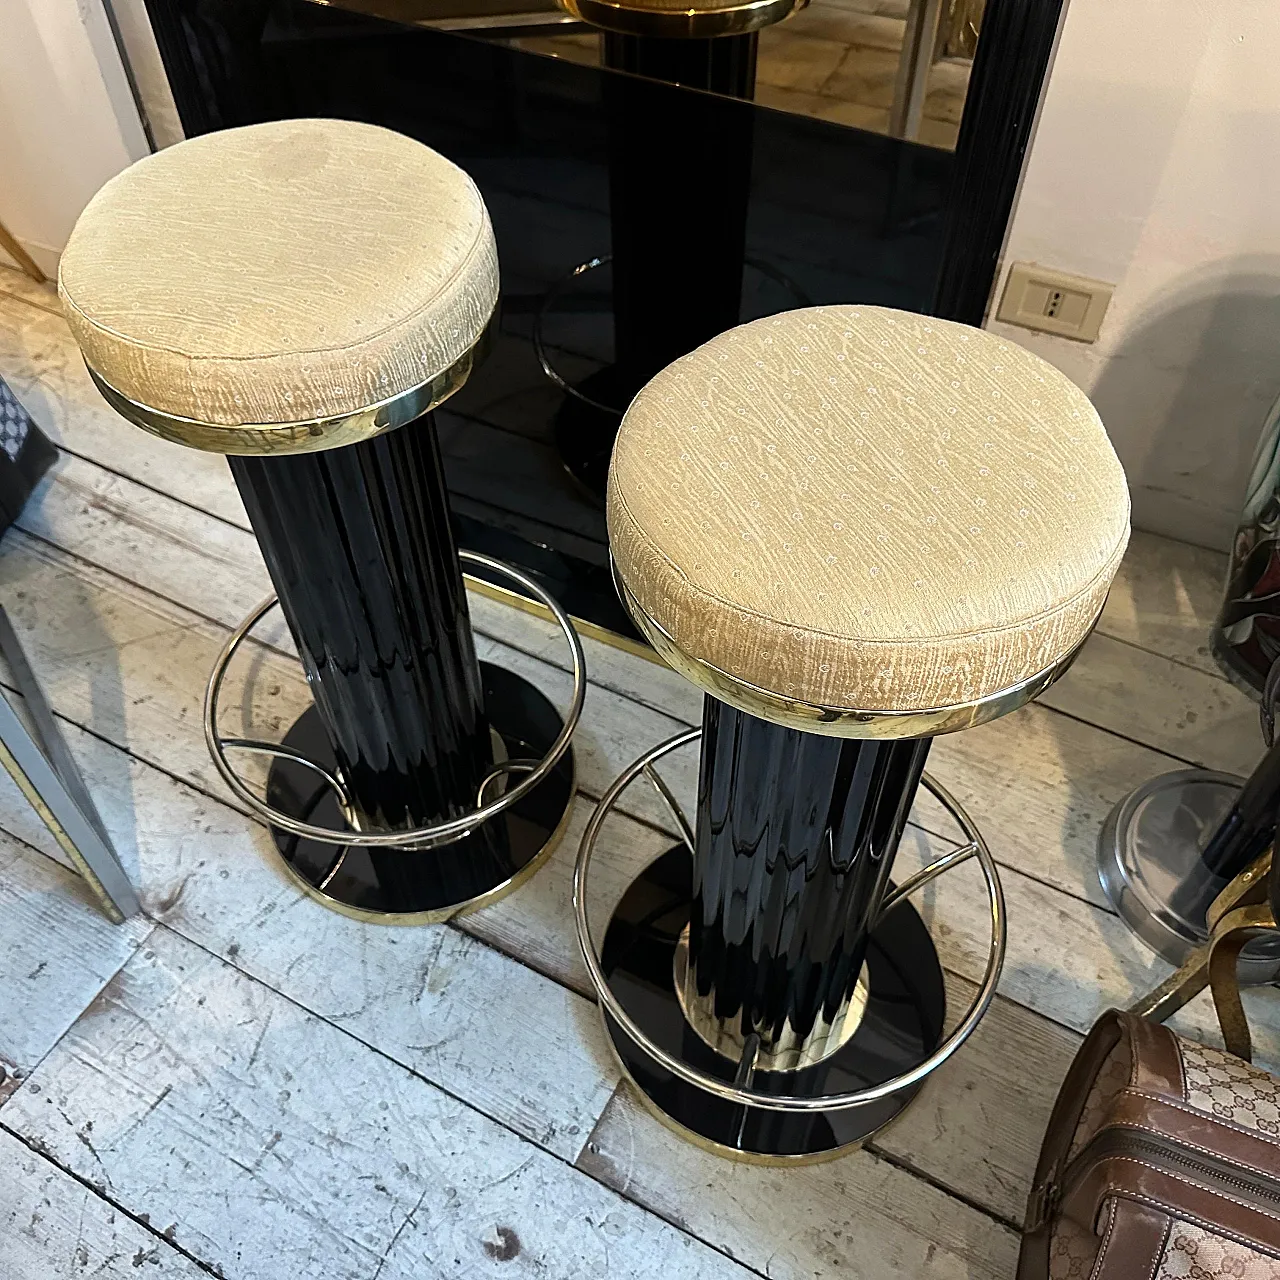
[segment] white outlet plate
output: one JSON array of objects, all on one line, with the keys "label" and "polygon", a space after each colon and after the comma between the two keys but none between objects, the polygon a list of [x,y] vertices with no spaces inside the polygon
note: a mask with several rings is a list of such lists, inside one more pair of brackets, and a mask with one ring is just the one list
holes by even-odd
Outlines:
[{"label": "white outlet plate", "polygon": [[1102,321],[1113,293],[1114,285],[1105,282],[1067,274],[1029,263],[1014,263],[1009,271],[996,318],[1009,323],[1085,342],[1096,342]]}]

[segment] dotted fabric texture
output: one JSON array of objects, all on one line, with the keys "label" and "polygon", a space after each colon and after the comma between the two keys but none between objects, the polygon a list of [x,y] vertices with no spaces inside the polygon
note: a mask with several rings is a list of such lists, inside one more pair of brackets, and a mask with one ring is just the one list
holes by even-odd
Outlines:
[{"label": "dotted fabric texture", "polygon": [[1165,1248],[1152,1280],[1280,1280],[1280,1260],[1227,1237],[1211,1232],[1195,1223],[1174,1219],[1170,1225]]},{"label": "dotted fabric texture", "polygon": [[1273,1140],[1280,1140],[1280,1081],[1262,1069],[1221,1050],[1184,1039],[1179,1039],[1186,1085],[1186,1099],[1189,1104],[1222,1120],[1254,1131]]},{"label": "dotted fabric texture", "polygon": [[268,123],[196,137],[143,159],[107,183],[84,209],[60,261],[59,288],[67,318],[90,366],[119,392],[148,408],[210,424],[285,423],[353,413],[416,387],[452,366],[477,342],[498,297],[498,265],[492,228],[479,192],[465,172],[422,144],[384,128],[344,121],[303,119]]},{"label": "dotted fabric texture", "polygon": [[0,378],[0,448],[9,459],[16,462],[30,431],[31,420],[6,384]]},{"label": "dotted fabric texture", "polygon": [[639,393],[624,417],[612,457],[608,496],[609,539],[618,572],[642,609],[689,655],[769,692],[821,707],[903,711],[955,706],[995,694],[1047,669],[1082,642],[1101,607],[1128,541],[1129,499],[1124,474],[1096,412],[1082,392],[1050,365],[999,336],[953,323],[870,306],[825,306],[794,311],[729,330],[666,368]]}]

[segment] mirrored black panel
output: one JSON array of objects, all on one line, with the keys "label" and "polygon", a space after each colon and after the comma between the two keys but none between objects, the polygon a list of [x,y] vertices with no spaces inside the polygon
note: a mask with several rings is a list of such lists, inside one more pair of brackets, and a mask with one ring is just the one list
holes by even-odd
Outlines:
[{"label": "mirrored black panel", "polygon": [[[968,307],[988,290],[1026,131],[977,164],[963,134],[955,153],[736,98],[532,52],[504,30],[465,34],[397,22],[307,0],[147,0],[187,135],[273,118],[329,115],[374,122],[416,137],[462,165],[477,181],[494,221],[502,263],[501,336],[489,361],[437,418],[459,541],[533,571],[576,616],[631,634],[609,580],[601,489],[613,432],[628,399],[658,367],[733,323],[811,303],[870,302],[967,318],[960,304],[936,305],[962,258]],[[1036,75],[999,117],[1029,123],[1044,64]],[[989,74],[988,115],[1008,85]],[[1036,0],[1036,6],[1056,16],[1058,0]],[[983,79],[981,43],[973,83]],[[1041,33],[1046,58],[1053,27]]]}]

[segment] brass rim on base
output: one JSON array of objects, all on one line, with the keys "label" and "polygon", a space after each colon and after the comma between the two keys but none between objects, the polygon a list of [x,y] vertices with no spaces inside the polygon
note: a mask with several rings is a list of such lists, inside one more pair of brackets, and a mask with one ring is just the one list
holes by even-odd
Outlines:
[{"label": "brass rim on base", "polygon": [[586,883],[599,832],[623,792],[642,774],[653,784],[664,803],[671,807],[683,833],[690,827],[665,785],[655,780],[653,764],[673,751],[701,739],[702,729],[690,729],[648,750],[621,773],[602,796],[582,836],[572,880],[572,901],[577,935],[584,962],[603,1011],[636,1046],[676,1078],[718,1098],[737,1105],[792,1114],[843,1111],[889,1098],[919,1085],[958,1050],[973,1033],[994,997],[1006,950],[1006,911],[998,870],[977,826],[948,790],[925,773],[920,782],[948,811],[967,837],[968,843],[938,858],[907,879],[881,906],[881,915],[908,894],[970,858],[977,858],[984,876],[990,905],[990,943],[985,971],[980,987],[964,1016],[933,1053],[911,1069],[877,1085],[849,1092],[818,1097],[767,1094],[725,1082],[697,1069],[663,1049],[635,1022],[611,989],[592,936],[587,914]]},{"label": "brass rim on base", "polygon": [[714,1141],[682,1124],[658,1106],[634,1077],[609,1033],[608,1020],[601,1009],[600,1018],[610,1052],[633,1096],[639,1099],[645,1110],[672,1134],[712,1155],[739,1163],[761,1167],[791,1168],[828,1163],[859,1150],[870,1140],[896,1123],[901,1111],[879,1128],[853,1142],[823,1151],[805,1154],[769,1154],[733,1147]]},{"label": "brass rim on base", "polygon": [[288,876],[308,897],[329,909],[359,922],[390,926],[439,924],[474,912],[494,904],[522,887],[549,859],[559,846],[568,827],[573,810],[572,796],[576,794],[576,764],[571,757],[570,803],[566,805],[558,824],[538,853],[507,880],[483,893],[460,903],[436,910],[413,912],[382,912],[353,906],[325,893],[310,882],[277,849],[276,858]]},{"label": "brass rim on base", "polygon": [[561,8],[587,24],[614,33],[644,37],[691,39],[702,39],[745,34],[780,22],[808,4],[808,0],[752,0],[748,3],[720,8],[657,9],[600,0],[556,0]]},{"label": "brass rim on base", "polygon": [[233,455],[259,456],[321,451],[350,445],[396,429],[431,411],[457,392],[488,353],[495,339],[496,311],[477,340],[454,364],[411,389],[348,414],[283,423],[212,424],[160,411],[134,401],[113,386],[86,361],[90,377],[109,404],[128,421],[165,440],[204,451]]},{"label": "brass rim on base", "polygon": [[[477,807],[469,813],[428,826],[392,831],[359,831],[343,778],[285,746],[253,740],[221,737],[217,725],[219,695],[232,658],[253,627],[277,603],[274,595],[266,597],[231,634],[214,662],[205,693],[203,719],[206,744],[218,772],[233,794],[259,817],[294,836],[340,846],[394,849],[419,852],[451,843],[509,809],[546,779],[568,749],[581,714],[585,696],[585,660],[582,645],[568,616],[551,594],[533,579],[501,561],[479,553],[463,550],[458,553],[461,561],[508,577],[550,609],[569,646],[573,665],[573,692],[559,734],[541,760],[534,766],[513,762],[513,769],[499,765],[479,784]],[[258,798],[232,768],[225,754],[228,747],[254,753],[287,758],[317,773],[335,792],[353,830],[341,831],[304,822]],[[518,770],[524,774],[520,782],[486,805],[483,799],[486,788],[499,776]]]},{"label": "brass rim on base", "polygon": [[[753,1069],[763,1071],[794,1071],[817,1065],[841,1051],[861,1026],[869,997],[867,966],[864,962],[838,1030],[832,1028],[820,1043],[808,1047],[804,1052],[791,1048],[773,1052],[761,1050],[755,1056]],[[736,1064],[740,1062],[746,1046],[734,1045],[738,1052],[728,1052],[715,1019],[690,1001],[688,988],[689,938],[690,927],[686,924],[676,944],[673,973],[675,995],[686,1024],[710,1050]],[[801,1057],[804,1061],[791,1061]]]},{"label": "brass rim on base", "polygon": [[614,564],[612,570],[617,589],[632,620],[663,660],[692,683],[732,707],[769,722],[820,735],[864,739],[890,739],[928,737],[959,731],[994,720],[1032,701],[1069,669],[1097,622],[1096,617],[1078,644],[1047,668],[1010,687],[972,701],[941,708],[897,711],[828,707],[791,699],[747,682],[685,652],[636,600]]}]

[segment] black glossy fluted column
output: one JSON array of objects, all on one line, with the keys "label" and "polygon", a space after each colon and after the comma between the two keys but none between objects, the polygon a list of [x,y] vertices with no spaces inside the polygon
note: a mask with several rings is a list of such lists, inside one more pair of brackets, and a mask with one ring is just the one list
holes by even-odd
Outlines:
[{"label": "black glossy fluted column", "polygon": [[762,721],[708,697],[704,703],[703,738],[684,1005],[692,1027],[714,1047],[734,1058],[751,1035],[758,1037],[759,1065],[791,1071],[816,1063],[837,1049],[857,1027],[860,1011],[855,995],[870,937],[928,752],[929,740],[852,740],[803,733]]},{"label": "black glossy fluted column", "polygon": [[[450,523],[438,445],[432,419],[429,415],[390,433],[344,448],[285,456],[231,457],[229,461],[306,672],[321,723],[364,827],[388,829],[426,825],[473,809],[479,783],[492,768],[492,755],[464,590]],[[429,852],[416,858],[395,851],[373,854],[385,879],[436,875],[439,859]]]}]

